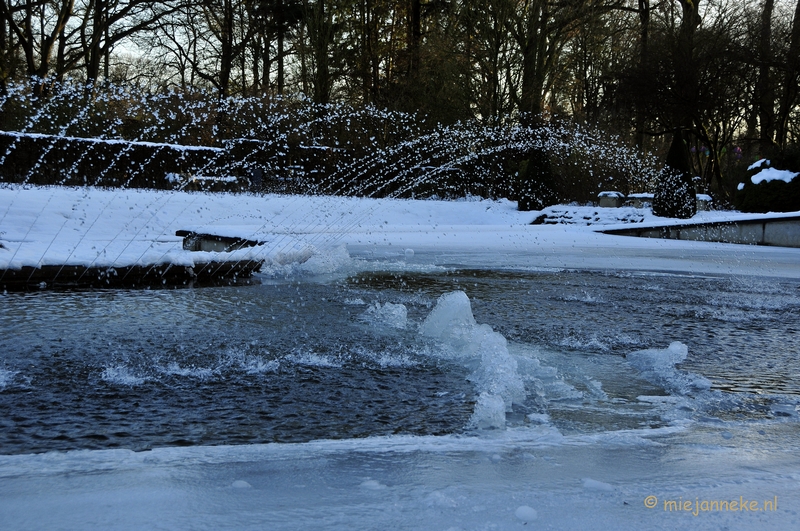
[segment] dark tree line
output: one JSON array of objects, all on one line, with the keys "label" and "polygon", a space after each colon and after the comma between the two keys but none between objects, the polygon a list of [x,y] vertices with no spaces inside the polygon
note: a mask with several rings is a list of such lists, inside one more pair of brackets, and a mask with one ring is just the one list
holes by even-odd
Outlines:
[{"label": "dark tree line", "polygon": [[800,74],[800,3],[792,0],[332,0],[3,0],[0,4],[0,90],[9,82],[30,78],[43,96],[51,81],[74,80],[93,86],[102,83],[132,84],[153,92],[199,88],[213,91],[221,98],[238,95],[270,97],[302,93],[317,103],[339,102],[418,112],[433,122],[447,123],[474,118],[491,126],[512,122],[534,123],[544,115],[594,124],[619,135],[645,150],[666,150],[667,141],[679,129],[693,153],[692,164],[707,190],[725,195],[732,166],[762,157],[792,157],[800,136],[798,81]]}]

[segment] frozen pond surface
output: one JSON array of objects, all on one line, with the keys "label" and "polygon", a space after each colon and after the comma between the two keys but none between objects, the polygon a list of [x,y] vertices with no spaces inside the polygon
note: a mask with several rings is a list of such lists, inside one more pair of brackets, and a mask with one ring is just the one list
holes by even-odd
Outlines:
[{"label": "frozen pond surface", "polygon": [[[675,529],[788,529],[798,525],[798,443],[800,282],[794,279],[608,271],[528,271],[417,267],[364,267],[342,275],[267,277],[257,286],[156,291],[47,292],[3,295],[0,397],[2,454],[0,458],[0,514],[10,529],[139,529],[146,526],[168,529],[519,529],[528,522],[550,529]],[[505,412],[505,429],[475,429],[482,389],[491,395],[491,373],[521,379],[526,393]],[[778,502],[777,510],[686,512],[667,511],[664,502],[740,499]],[[420,333],[445,293],[466,293],[476,325],[462,323],[458,308],[444,309],[448,320],[434,338]],[[467,328],[473,336],[483,323],[508,340],[507,351],[447,342]],[[660,500],[652,510],[642,503],[651,494]]]},{"label": "frozen pond surface", "polygon": [[[259,286],[153,291],[48,292],[4,295],[0,348],[4,353],[0,406],[6,411],[0,440],[4,453],[118,447],[139,450],[165,446],[292,442],[401,434],[430,435],[464,433],[478,394],[467,379],[476,362],[469,357],[450,353],[417,331],[442,294],[460,290],[468,294],[476,322],[488,325],[508,339],[526,389],[527,398],[515,404],[507,419],[511,425],[526,425],[530,414],[546,415],[563,434],[664,426],[664,403],[636,399],[644,395],[696,395],[687,378],[700,377],[710,380],[712,390],[696,396],[686,417],[713,416],[725,419],[767,419],[782,415],[800,399],[800,337],[795,329],[800,311],[800,283],[788,280],[770,282],[697,276],[586,272],[505,272],[455,270],[437,273],[366,272],[335,280],[270,280]],[[676,369],[654,376],[625,358],[633,351],[666,348],[673,340],[687,345],[689,354]]]},{"label": "frozen pond surface", "polygon": [[[548,529],[795,529],[800,527],[799,361],[800,250],[617,237],[594,233],[591,227],[530,227],[531,213],[518,212],[511,202],[372,201],[343,198],[218,195],[11,187],[1,189],[0,260],[7,264],[74,263],[117,265],[152,260],[190,260],[174,233],[189,226],[252,225],[268,233],[267,266],[260,285],[167,291],[41,292],[0,296],[0,528],[13,530],[202,529],[429,529],[433,530]],[[607,227],[616,217],[601,209]]]}]

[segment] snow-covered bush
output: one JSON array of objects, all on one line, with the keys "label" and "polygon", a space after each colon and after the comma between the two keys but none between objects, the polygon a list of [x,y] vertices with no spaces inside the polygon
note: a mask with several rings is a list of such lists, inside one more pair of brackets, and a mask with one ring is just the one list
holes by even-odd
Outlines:
[{"label": "snow-covered bush", "polygon": [[681,131],[677,130],[674,134],[667,157],[666,164],[655,191],[653,199],[653,212],[656,216],[672,218],[687,219],[695,215],[697,210],[696,199],[696,191],[692,181],[688,150]]},{"label": "snow-covered bush", "polygon": [[739,184],[735,198],[735,204],[738,209],[744,212],[787,212],[800,211],[800,173],[774,168],[770,160],[762,159],[751,165],[748,169],[748,174],[746,180]]}]

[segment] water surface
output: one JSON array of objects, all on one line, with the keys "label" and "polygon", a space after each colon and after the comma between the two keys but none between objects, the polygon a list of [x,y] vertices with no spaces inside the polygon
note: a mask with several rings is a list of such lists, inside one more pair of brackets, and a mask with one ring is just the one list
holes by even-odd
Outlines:
[{"label": "water surface", "polygon": [[[526,272],[455,270],[429,273],[362,273],[325,282],[309,278],[267,279],[262,285],[173,290],[43,292],[3,295],[0,322],[0,452],[7,454],[88,448],[127,448],[138,450],[164,446],[294,442],[400,434],[435,435],[468,432],[477,392],[469,378],[475,363],[442,353],[440,345],[420,337],[416,330],[443,293],[462,289],[470,298],[476,322],[487,324],[508,338],[529,396],[506,417],[511,427],[546,421],[565,433],[593,433],[616,429],[662,427],[679,416],[779,422],[792,415],[800,394],[800,346],[796,326],[800,312],[800,285],[797,281],[598,272]],[[675,340],[688,345],[689,355],[676,371],[709,379],[713,388],[689,405],[637,397],[679,395],[680,401],[699,393],[676,390],[642,374],[626,360],[629,352],[665,347]],[[406,307],[405,327],[373,310],[387,303]]]}]

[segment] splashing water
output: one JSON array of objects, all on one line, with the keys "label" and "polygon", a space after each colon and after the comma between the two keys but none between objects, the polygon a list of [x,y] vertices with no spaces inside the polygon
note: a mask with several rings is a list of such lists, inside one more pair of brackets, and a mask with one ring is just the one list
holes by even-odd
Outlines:
[{"label": "splashing water", "polygon": [[[0,170],[5,181],[19,183],[0,218],[2,226],[26,184],[112,186],[116,190],[97,207],[95,193],[88,193],[74,202],[73,211],[92,210],[74,230],[68,218],[59,220],[43,245],[44,255],[23,260],[34,267],[50,264],[114,267],[192,263],[172,246],[158,243],[174,237],[175,225],[190,216],[193,202],[171,212],[172,219],[164,223],[164,211],[176,196],[152,195],[124,222],[123,228],[105,240],[91,261],[76,255],[90,232],[113,215],[114,206],[131,186],[178,190],[229,183],[231,190],[373,197],[457,197],[467,195],[495,197],[511,194],[498,161],[542,150],[565,164],[606,164],[608,174],[627,175],[634,187],[645,187],[658,170],[653,158],[640,157],[616,140],[580,127],[552,122],[535,128],[515,126],[489,127],[473,122],[426,128],[416,116],[366,107],[357,109],[343,105],[316,105],[301,97],[266,101],[255,98],[231,98],[220,102],[200,93],[151,95],[115,85],[97,93],[79,85],[55,84],[50,98],[35,98],[27,84],[12,84],[0,107],[6,118],[0,138]],[[257,216],[253,225],[239,229],[244,239],[269,234],[269,245],[224,258],[231,261],[267,259],[268,264],[302,263],[322,249],[330,249],[380,207],[375,205],[356,214],[343,211],[327,219],[293,219],[289,205],[281,213]],[[71,249],[46,257],[72,229],[81,234]],[[21,258],[22,246],[13,246],[5,263],[14,268]],[[140,250],[131,249],[132,242],[147,233],[153,244]],[[58,207],[49,201],[38,205],[37,219]],[[212,230],[227,220],[220,216],[203,221]],[[584,162],[573,160],[577,152]],[[324,230],[335,225],[336,233]]]}]

